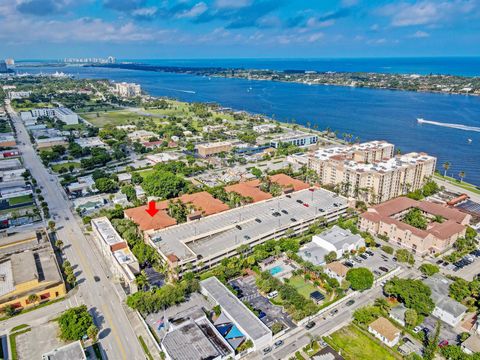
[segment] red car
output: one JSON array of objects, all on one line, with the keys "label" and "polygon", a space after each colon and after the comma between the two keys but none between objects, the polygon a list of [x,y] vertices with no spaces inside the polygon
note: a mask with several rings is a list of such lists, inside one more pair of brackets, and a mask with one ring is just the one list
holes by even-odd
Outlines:
[{"label": "red car", "polygon": [[306,203],[302,204],[306,207],[309,207],[309,204]]},{"label": "red car", "polygon": [[447,346],[449,343],[447,340],[442,340],[438,345],[438,347],[442,348]]}]

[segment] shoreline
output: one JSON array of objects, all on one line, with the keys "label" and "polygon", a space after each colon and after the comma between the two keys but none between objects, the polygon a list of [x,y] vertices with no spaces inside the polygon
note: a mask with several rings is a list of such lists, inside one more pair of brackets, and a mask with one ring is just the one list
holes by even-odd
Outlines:
[{"label": "shoreline", "polygon": [[[97,64],[81,65],[85,67],[92,67],[168,73],[181,74],[230,79],[238,79],[258,81],[265,81],[300,84],[310,86],[316,85],[385,90],[441,94],[449,95],[480,96],[480,77],[469,77],[453,75],[431,75],[397,74],[369,72],[316,72],[301,70],[283,70],[285,71],[235,68],[211,67],[195,67],[165,66],[131,63],[121,63],[119,64]],[[423,81],[423,87],[418,88],[382,85],[384,81]],[[440,84],[445,78],[455,82],[455,86],[466,89],[474,81],[475,85],[468,91],[453,90],[449,88],[445,90],[438,90],[434,87],[444,86]],[[292,81],[291,77],[298,77]],[[421,82],[415,86],[421,86]],[[445,86],[454,86],[450,84]]]}]

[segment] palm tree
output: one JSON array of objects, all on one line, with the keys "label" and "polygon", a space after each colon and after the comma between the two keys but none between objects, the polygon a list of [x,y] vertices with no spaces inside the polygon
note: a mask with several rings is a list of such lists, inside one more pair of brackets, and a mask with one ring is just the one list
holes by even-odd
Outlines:
[{"label": "palm tree", "polygon": [[148,285],[148,281],[147,276],[146,276],[144,271],[143,271],[136,277],[135,282],[136,284],[139,289],[142,290]]},{"label": "palm tree", "polygon": [[28,301],[28,303],[32,304],[37,303],[40,299],[40,297],[36,294],[30,294],[27,299]]},{"label": "palm tree", "polygon": [[389,309],[390,311],[390,306],[386,300],[385,298],[377,298],[376,300],[375,298],[374,305],[379,308],[383,311],[383,312],[388,313]]},{"label": "palm tree", "polygon": [[460,182],[462,182],[464,177],[466,176],[464,175],[466,175],[464,171],[460,171],[458,175],[459,175],[460,179]]},{"label": "palm tree", "polygon": [[443,163],[442,166],[445,171],[444,172],[444,177],[448,176],[447,175],[447,172],[449,169],[451,165],[450,162],[446,161],[448,162]]}]

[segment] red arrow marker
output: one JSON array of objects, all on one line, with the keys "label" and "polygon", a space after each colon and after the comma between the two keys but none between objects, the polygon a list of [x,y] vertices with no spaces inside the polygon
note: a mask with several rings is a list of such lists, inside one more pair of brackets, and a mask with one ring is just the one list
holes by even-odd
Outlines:
[{"label": "red arrow marker", "polygon": [[148,204],[148,208],[146,210],[147,213],[152,217],[160,210],[156,209],[156,205],[155,201],[150,201]]}]

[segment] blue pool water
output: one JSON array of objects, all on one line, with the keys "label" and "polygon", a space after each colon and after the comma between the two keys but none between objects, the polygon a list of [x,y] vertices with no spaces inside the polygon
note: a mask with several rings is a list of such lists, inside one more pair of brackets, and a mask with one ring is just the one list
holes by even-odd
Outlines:
[{"label": "blue pool water", "polygon": [[274,267],[269,270],[271,274],[271,275],[275,275],[283,271],[283,267],[279,265]]}]

